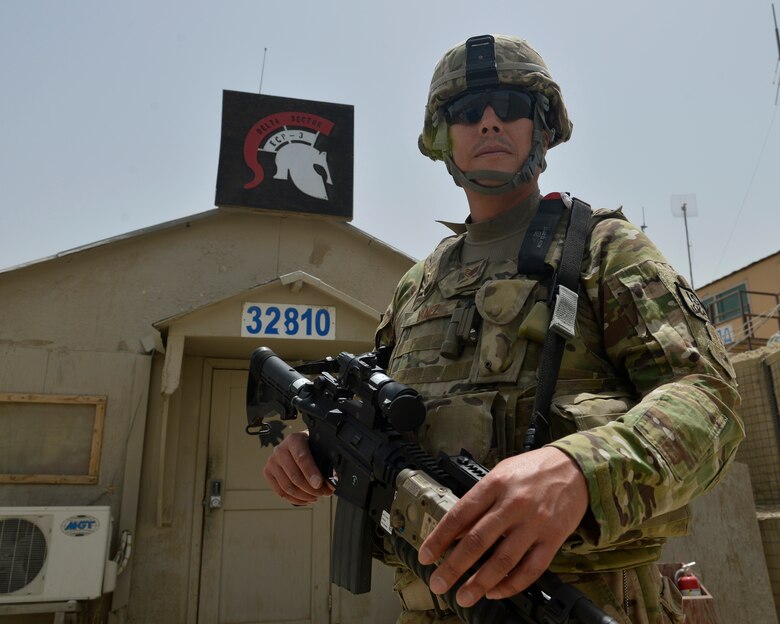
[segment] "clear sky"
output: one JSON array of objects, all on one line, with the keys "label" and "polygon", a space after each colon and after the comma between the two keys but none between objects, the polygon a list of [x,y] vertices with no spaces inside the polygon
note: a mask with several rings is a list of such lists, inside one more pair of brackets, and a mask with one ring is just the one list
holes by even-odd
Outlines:
[{"label": "clear sky", "polygon": [[552,150],[540,183],[543,192],[566,190],[597,207],[623,207],[628,217],[646,230],[681,273],[689,274],[683,221],[671,212],[672,195],[694,195],[699,215],[688,220],[696,287],[780,250],[780,120],[775,121],[775,76],[778,54],[769,0],[544,1],[420,2],[315,1],[91,0],[1,0],[0,19],[0,269],[40,259],[62,251],[213,208],[220,134],[222,89],[258,93],[264,49],[268,50],[261,92],[266,94],[350,104],[355,106],[355,226],[420,259],[448,232],[435,219],[460,220],[468,214],[465,199],[441,165],[424,158],[416,148],[431,71],[444,50],[469,36],[493,32],[524,36],[540,51],[562,89],[574,126],[573,140]]}]

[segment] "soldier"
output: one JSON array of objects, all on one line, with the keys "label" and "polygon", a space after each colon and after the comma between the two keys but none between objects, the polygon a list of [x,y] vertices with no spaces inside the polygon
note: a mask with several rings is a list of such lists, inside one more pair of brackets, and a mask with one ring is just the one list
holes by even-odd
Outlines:
[{"label": "soldier", "polygon": [[[537,183],[548,149],[568,140],[573,130],[562,97],[542,58],[526,41],[513,37],[486,35],[472,38],[448,51],[434,70],[419,146],[424,155],[443,162],[466,196],[470,218],[403,277],[377,331],[377,344],[393,346],[388,372],[396,380],[416,387],[425,398],[428,414],[416,437],[428,452],[456,454],[463,448],[492,470],[441,521],[422,544],[418,559],[425,565],[442,560],[428,588],[390,555],[386,560],[398,566],[395,585],[405,609],[398,622],[455,622],[459,619],[431,596],[444,593],[495,544],[497,548],[457,592],[457,602],[466,608],[485,596],[495,600],[519,593],[548,568],[579,588],[611,616],[623,623],[682,622],[681,595],[654,566],[665,539],[688,532],[688,501],[711,488],[723,474],[745,432],[734,410],[739,403],[734,372],[718,335],[692,289],[645,236],[618,211],[591,211],[565,195],[540,196]],[[286,438],[269,460],[263,473],[277,494],[298,505],[331,493],[309,456],[305,433]],[[563,250],[578,247],[583,248],[571,270]],[[560,333],[561,356],[544,344]]]}]

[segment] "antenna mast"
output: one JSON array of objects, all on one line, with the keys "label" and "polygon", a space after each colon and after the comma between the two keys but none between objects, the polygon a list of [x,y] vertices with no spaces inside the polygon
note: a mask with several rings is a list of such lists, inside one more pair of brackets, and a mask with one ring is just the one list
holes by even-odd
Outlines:
[{"label": "antenna mast", "polygon": [[261,94],[262,92],[262,88],[264,72],[266,57],[267,51],[267,47],[265,47],[264,50],[263,60],[262,64],[260,82],[259,89],[258,93]]},{"label": "antenna mast", "polygon": [[778,27],[774,4],[773,2],[772,8],[775,30],[776,41],[778,50],[778,60],[776,64],[775,75],[775,81],[778,86],[776,93],[775,106],[778,102],[778,95],[780,95],[780,74],[777,69],[780,68],[780,32],[778,31]]},{"label": "antenna mast", "polygon": [[690,282],[691,288],[694,288],[694,283],[692,271],[691,245],[689,237],[688,224],[688,216],[692,217],[698,214],[695,195],[673,195],[671,199],[671,204],[672,214],[677,217],[683,216],[685,227],[686,243],[688,258]]}]

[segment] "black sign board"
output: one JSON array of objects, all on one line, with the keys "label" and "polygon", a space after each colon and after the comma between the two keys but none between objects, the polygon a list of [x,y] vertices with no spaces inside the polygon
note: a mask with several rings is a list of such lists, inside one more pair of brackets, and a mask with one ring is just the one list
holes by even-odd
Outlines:
[{"label": "black sign board", "polygon": [[338,216],[351,220],[353,213],[353,164],[354,110],[353,106],[230,91],[223,91],[222,131],[215,203],[223,206],[227,205]]}]

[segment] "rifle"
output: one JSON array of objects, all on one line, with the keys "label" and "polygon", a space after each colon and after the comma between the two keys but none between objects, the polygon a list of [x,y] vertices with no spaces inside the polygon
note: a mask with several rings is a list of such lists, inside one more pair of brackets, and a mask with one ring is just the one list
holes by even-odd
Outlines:
[{"label": "rifle", "polygon": [[[276,413],[284,420],[294,419],[299,411],[308,427],[310,449],[320,472],[333,483],[338,500],[333,535],[331,582],[356,594],[370,592],[374,538],[388,537],[396,554],[427,585],[436,566],[422,566],[417,559],[418,547],[443,516],[488,471],[466,453],[451,458],[442,452],[436,460],[401,434],[415,430],[423,423],[426,411],[421,397],[415,390],[390,378],[379,365],[387,353],[372,352],[357,356],[344,352],[334,357],[294,368],[263,346],[252,353],[247,390],[247,434],[262,436],[271,434],[271,427],[263,419]],[[443,597],[452,610],[466,623],[553,624],[618,624],[578,590],[548,571],[523,592],[505,600],[482,599],[469,609],[458,606],[454,595],[471,573],[464,575]],[[319,373],[312,381],[303,374]]]}]

